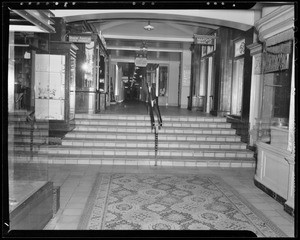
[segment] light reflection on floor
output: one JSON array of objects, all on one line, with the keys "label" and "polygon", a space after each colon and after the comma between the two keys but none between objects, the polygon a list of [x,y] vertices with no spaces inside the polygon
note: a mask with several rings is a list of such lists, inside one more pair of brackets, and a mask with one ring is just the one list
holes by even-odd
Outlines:
[{"label": "light reflection on floor", "polygon": [[[100,114],[131,114],[144,115],[148,115],[147,108],[147,103],[138,101],[124,101],[120,103],[110,104],[110,106],[107,106],[105,111],[101,111]],[[174,106],[159,106],[160,111],[162,116],[211,116],[210,114],[202,112],[203,111],[191,111],[186,108],[182,108]]]}]

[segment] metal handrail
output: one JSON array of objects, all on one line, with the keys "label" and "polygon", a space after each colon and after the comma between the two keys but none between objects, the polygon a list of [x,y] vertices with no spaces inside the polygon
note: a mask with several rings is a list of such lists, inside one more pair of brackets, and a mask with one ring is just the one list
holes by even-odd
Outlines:
[{"label": "metal handrail", "polygon": [[[155,97],[155,99],[152,99],[152,95],[149,89],[149,87],[147,83],[148,95],[148,103],[149,107],[148,107],[150,115],[151,127],[152,131],[154,128],[155,140],[155,166],[157,166],[157,161],[158,143],[158,131],[162,126],[162,120],[160,111],[158,103],[158,97]],[[153,111],[154,112],[154,104],[155,104],[157,111],[155,111],[157,115],[158,122],[156,125]],[[154,103],[152,107],[152,102],[154,102],[155,100],[155,103]]]}]

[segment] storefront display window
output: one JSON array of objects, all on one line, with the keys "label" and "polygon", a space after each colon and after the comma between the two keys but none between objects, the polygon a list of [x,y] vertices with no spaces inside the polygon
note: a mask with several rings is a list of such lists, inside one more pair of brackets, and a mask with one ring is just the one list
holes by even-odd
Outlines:
[{"label": "storefront display window", "polygon": [[166,96],[167,91],[168,79],[168,67],[166,66],[160,66],[159,69],[159,96]]},{"label": "storefront display window", "polygon": [[243,102],[242,104],[243,95],[244,73],[244,65],[245,43],[245,39],[239,39],[241,40],[236,40],[234,43],[234,50],[233,69],[232,82],[231,103],[231,114],[240,117],[242,114],[242,110]]},{"label": "storefront display window", "polygon": [[[46,153],[49,131],[49,121],[37,117],[38,110],[43,108],[43,114],[49,116],[49,108],[44,107],[49,105],[49,100],[57,94],[55,90],[56,85],[51,86],[49,74],[44,75],[41,68],[41,72],[37,73],[35,68],[36,64],[40,60],[38,56],[41,52],[48,63],[49,61],[49,54],[45,53],[41,48],[33,46],[28,39],[36,36],[31,32],[9,32],[9,38],[10,46],[8,60],[8,99],[14,99],[14,101],[9,101],[8,122],[8,172],[9,180],[8,184],[9,194],[9,201],[10,225],[11,229],[33,229],[38,228],[39,223],[35,223],[30,217],[30,212],[36,210],[35,201],[40,198],[40,190],[49,190],[52,185],[48,182],[49,178],[48,173],[48,157],[45,153],[42,158],[37,156],[40,149]],[[43,34],[39,33],[39,37],[49,40],[49,34]],[[47,205],[46,200],[39,205],[44,208]],[[47,101],[41,104],[39,101]],[[48,216],[43,216],[46,220]]]},{"label": "storefront display window", "polygon": [[266,48],[264,55],[263,65],[264,77],[263,100],[262,114],[262,118],[267,121],[272,125],[283,125],[287,126],[289,116],[291,83],[291,64],[289,64],[291,61],[292,42],[289,41]]},{"label": "storefront display window", "polygon": [[[9,30],[6,34],[9,43],[8,56],[3,56],[7,61],[7,68],[2,71],[7,71],[8,117],[7,143],[8,189],[8,198],[9,230],[33,230],[42,229],[53,216],[53,184],[50,180],[48,173],[49,120],[45,118],[39,118],[37,115],[41,108],[44,115],[48,116],[51,114],[49,110],[50,100],[59,97],[57,88],[63,87],[55,82],[51,83],[51,79],[56,79],[55,77],[44,73],[49,67],[50,57],[49,51],[50,41],[50,32],[54,32],[54,28],[49,25],[44,25],[45,29],[42,32],[40,23],[50,21],[51,13],[49,10],[25,10],[21,11],[15,10],[9,10]],[[22,19],[22,25],[16,25],[16,19]],[[32,30],[26,30],[25,24],[29,24]],[[27,20],[22,18],[24,13],[31,22],[27,22]],[[43,56],[42,60],[39,56]]]}]

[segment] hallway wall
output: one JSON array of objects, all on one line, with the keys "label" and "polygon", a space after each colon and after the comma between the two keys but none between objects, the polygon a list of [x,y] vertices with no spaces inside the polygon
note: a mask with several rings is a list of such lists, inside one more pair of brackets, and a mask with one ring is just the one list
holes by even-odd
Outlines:
[{"label": "hallway wall", "polygon": [[169,87],[168,94],[168,105],[171,106],[178,106],[178,90],[179,74],[179,70],[180,62],[176,61],[170,61],[169,70],[169,84],[168,89]]},{"label": "hallway wall", "polygon": [[[160,57],[155,59],[152,57],[148,59],[148,63],[160,64],[163,65],[168,66],[169,70],[168,89],[168,105],[171,106],[177,106],[179,105],[178,100],[178,85],[180,80],[179,79],[179,71],[183,71],[180,68],[180,61],[179,54],[173,54],[169,57],[171,58],[166,58],[163,56]],[[111,64],[117,64],[118,62],[129,63],[134,63],[134,58],[127,56],[117,57],[119,56],[112,56],[111,60]],[[191,66],[187,64],[187,69]],[[185,89],[189,89],[189,84]],[[144,96],[141,98],[145,100]],[[187,94],[186,97],[187,99]]]},{"label": "hallway wall", "polygon": [[190,93],[190,89],[191,71],[191,52],[188,47],[182,52],[181,71],[181,95],[180,104],[181,108],[187,108],[188,106],[188,97]]}]

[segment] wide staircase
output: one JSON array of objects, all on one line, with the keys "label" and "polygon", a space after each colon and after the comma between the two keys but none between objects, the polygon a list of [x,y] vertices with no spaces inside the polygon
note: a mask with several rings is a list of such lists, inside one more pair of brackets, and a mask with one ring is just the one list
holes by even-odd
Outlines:
[{"label": "wide staircase", "polygon": [[[120,165],[154,165],[155,161],[155,137],[151,127],[149,115],[128,115],[106,114],[96,114],[92,115],[84,114],[76,114],[76,128],[72,131],[66,134],[60,145],[56,145],[40,146],[39,151],[38,158],[46,157],[49,163],[74,164],[97,164]],[[255,164],[254,153],[246,148],[246,144],[241,142],[240,137],[235,134],[237,131],[231,128],[231,124],[226,122],[226,118],[217,117],[183,116],[163,116],[163,126],[158,132],[158,142],[157,161],[158,165],[169,166],[205,166],[228,167],[253,167]]]}]

